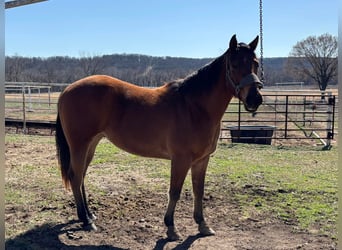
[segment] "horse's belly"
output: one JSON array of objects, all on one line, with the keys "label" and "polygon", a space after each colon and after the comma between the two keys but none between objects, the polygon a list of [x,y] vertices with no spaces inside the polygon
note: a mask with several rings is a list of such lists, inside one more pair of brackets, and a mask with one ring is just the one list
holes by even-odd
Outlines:
[{"label": "horse's belly", "polygon": [[150,157],[168,159],[170,158],[170,156],[165,143],[164,140],[157,138],[158,136],[154,135],[150,135],[142,129],[139,136],[137,133],[130,132],[126,130],[124,131],[111,131],[110,133],[106,133],[106,137],[115,145],[120,148],[130,153],[146,157]]}]

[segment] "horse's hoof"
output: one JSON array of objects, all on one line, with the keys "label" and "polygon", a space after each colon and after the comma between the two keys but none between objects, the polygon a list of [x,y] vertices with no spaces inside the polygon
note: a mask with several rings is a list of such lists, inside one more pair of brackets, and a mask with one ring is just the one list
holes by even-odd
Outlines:
[{"label": "horse's hoof", "polygon": [[202,222],[199,226],[199,231],[202,236],[211,236],[216,234],[214,230],[209,227],[205,222]]},{"label": "horse's hoof", "polygon": [[91,213],[89,216],[89,217],[91,220],[95,220],[98,218],[94,215],[96,214]]},{"label": "horse's hoof", "polygon": [[97,229],[96,225],[93,223],[88,223],[90,224],[83,225],[84,230],[89,231],[96,231]]},{"label": "horse's hoof", "polygon": [[168,227],[167,233],[167,237],[169,241],[176,241],[181,240],[181,236],[178,232],[174,226],[169,226],[171,227]]}]

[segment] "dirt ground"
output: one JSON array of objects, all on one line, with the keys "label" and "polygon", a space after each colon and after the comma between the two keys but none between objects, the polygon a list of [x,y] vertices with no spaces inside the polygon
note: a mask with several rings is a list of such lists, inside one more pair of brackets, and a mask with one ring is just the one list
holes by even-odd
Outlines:
[{"label": "dirt ground", "polygon": [[[76,213],[72,195],[63,191],[62,187],[55,188],[58,206],[55,201],[48,202],[43,206],[36,207],[31,204],[29,208],[17,206],[11,203],[5,205],[5,227],[19,228],[23,225],[31,224],[30,229],[6,239],[6,249],[151,249],[246,249],[336,249],[336,244],[329,237],[312,232],[303,232],[295,230],[295,222],[290,221],[286,223],[270,218],[263,218],[243,215],[239,205],[228,199],[219,193],[207,193],[204,200],[205,212],[208,222],[216,232],[216,236],[204,237],[198,235],[197,227],[192,218],[192,201],[191,190],[183,190],[182,197],[177,206],[175,217],[175,222],[183,237],[182,241],[170,242],[166,239],[166,229],[162,223],[167,201],[167,183],[161,183],[160,191],[152,192],[144,188],[134,191],[128,188],[146,181],[137,173],[130,173],[117,176],[115,181],[104,178],[101,182],[101,189],[106,190],[107,195],[103,195],[100,200],[95,193],[89,195],[90,206],[94,209],[97,216],[96,224],[99,230],[95,232],[86,232],[81,230],[80,223],[76,220]],[[10,178],[11,167],[19,165],[31,165],[38,161],[42,168],[56,165],[54,144],[6,142],[6,178]],[[38,222],[32,219],[38,217],[37,213],[51,212],[56,216],[51,219],[41,218]],[[49,197],[47,191],[36,188],[38,198],[43,199]],[[102,164],[101,168],[114,167],[109,164]],[[97,178],[89,171],[89,178]],[[33,152],[39,152],[39,154],[30,154]]]}]

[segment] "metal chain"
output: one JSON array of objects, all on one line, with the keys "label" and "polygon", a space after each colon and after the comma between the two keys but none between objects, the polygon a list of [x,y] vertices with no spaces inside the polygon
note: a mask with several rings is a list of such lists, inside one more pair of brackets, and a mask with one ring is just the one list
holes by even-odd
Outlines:
[{"label": "metal chain", "polygon": [[259,3],[259,10],[260,28],[260,66],[261,82],[264,83],[265,81],[264,74],[264,70],[263,53],[263,4],[262,0],[260,0]]}]

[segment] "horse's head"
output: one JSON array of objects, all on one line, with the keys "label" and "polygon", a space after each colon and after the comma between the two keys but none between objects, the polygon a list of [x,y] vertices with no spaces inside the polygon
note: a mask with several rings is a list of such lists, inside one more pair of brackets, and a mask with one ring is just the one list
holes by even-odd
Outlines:
[{"label": "horse's head", "polygon": [[258,79],[257,73],[259,64],[255,54],[255,50],[257,46],[259,37],[257,36],[251,43],[247,44],[237,42],[236,35],[234,35],[230,41],[229,48],[227,52],[226,63],[227,70],[226,74],[228,83],[232,84],[235,89],[235,96],[241,100],[244,104],[246,110],[252,112],[256,111],[259,106],[262,102],[262,97],[259,90],[262,86],[262,82]]}]

